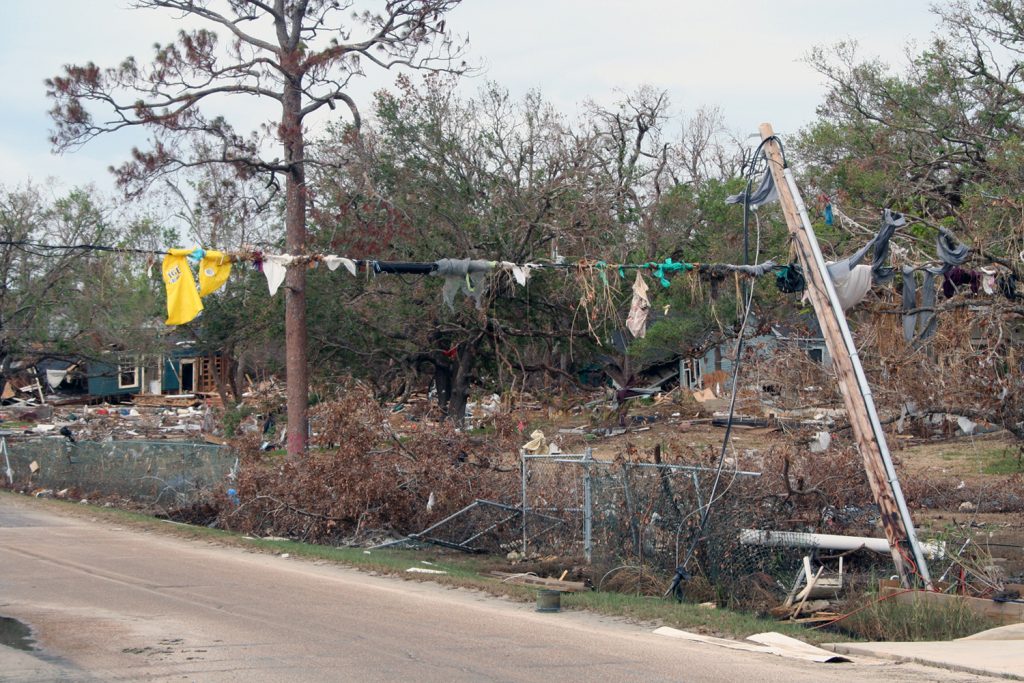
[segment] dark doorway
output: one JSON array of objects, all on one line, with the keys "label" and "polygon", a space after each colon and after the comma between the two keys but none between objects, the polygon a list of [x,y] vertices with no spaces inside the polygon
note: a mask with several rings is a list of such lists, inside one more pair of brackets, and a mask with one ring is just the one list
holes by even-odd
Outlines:
[{"label": "dark doorway", "polygon": [[195,360],[183,360],[180,364],[180,389],[181,393],[192,393],[195,389]]}]

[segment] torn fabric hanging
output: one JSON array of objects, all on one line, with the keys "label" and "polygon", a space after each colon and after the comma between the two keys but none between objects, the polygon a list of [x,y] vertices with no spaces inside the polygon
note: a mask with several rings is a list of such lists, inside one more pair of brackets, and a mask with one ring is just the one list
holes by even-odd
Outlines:
[{"label": "torn fabric hanging", "polygon": [[497,264],[500,268],[511,273],[517,284],[521,286],[526,286],[532,271],[540,267],[537,263],[528,263],[521,265],[507,261],[503,261]]},{"label": "torn fabric hanging", "polygon": [[937,327],[937,317],[935,316],[934,307],[936,302],[937,290],[935,285],[935,281],[937,274],[929,270],[926,270],[922,287],[921,307],[931,310],[922,311],[918,317],[918,333],[920,340],[925,341],[934,335]]},{"label": "torn fabric hanging", "polygon": [[646,333],[646,326],[650,303],[647,295],[648,286],[642,277],[642,273],[638,269],[632,289],[633,293],[630,310],[627,318],[626,325],[635,338],[643,338]]},{"label": "torn fabric hanging", "polygon": [[340,265],[344,265],[346,269],[351,275],[356,276],[357,271],[355,262],[351,259],[334,255],[326,255],[323,260],[330,270],[333,271],[337,269]]},{"label": "torn fabric hanging", "polygon": [[998,286],[996,278],[996,271],[993,269],[980,268],[982,292],[983,290],[986,295],[993,295],[996,293]]},{"label": "torn fabric hanging", "polygon": [[52,390],[56,390],[63,381],[67,375],[68,371],[67,369],[45,369],[46,381]]},{"label": "torn fabric hanging", "polygon": [[889,253],[891,239],[897,227],[905,226],[905,220],[901,214],[885,209],[881,226],[878,233],[860,249],[851,256],[829,266],[829,272],[834,281],[837,276],[842,277],[843,273],[853,270],[873,247],[873,258],[870,268],[874,283],[884,283],[890,281],[894,276],[894,269],[884,265]]},{"label": "torn fabric hanging", "polygon": [[895,275],[895,268],[884,265],[889,255],[891,239],[896,229],[905,225],[906,221],[902,214],[885,209],[883,213],[882,225],[879,232],[870,244],[874,244],[874,251],[872,265],[873,282],[877,284],[883,284],[891,281]]},{"label": "torn fabric hanging", "polygon": [[912,267],[906,266],[902,269],[903,285],[902,289],[903,331],[904,340],[909,343],[913,340],[915,333],[919,313],[907,313],[917,307],[916,298],[916,289],[915,272]]},{"label": "torn fabric hanging", "polygon": [[803,291],[807,285],[801,268],[797,263],[793,262],[786,266],[783,266],[776,275],[776,286],[782,293],[798,293]]},{"label": "torn fabric hanging", "polygon": [[[889,253],[889,243],[897,227],[904,225],[906,221],[901,214],[886,209],[883,214],[883,221],[878,233],[866,244],[851,256],[839,261],[825,264],[843,310],[847,310],[858,304],[865,297],[873,282],[881,283],[890,281],[894,276],[894,269],[884,265]],[[859,264],[873,247],[872,265],[868,266]]]},{"label": "torn fabric hanging", "polygon": [[953,267],[963,264],[967,259],[970,253],[970,248],[959,242],[951,232],[944,228],[939,228],[939,234],[937,238],[937,254],[939,258],[943,263],[940,273],[944,274]]},{"label": "torn fabric hanging", "polygon": [[232,265],[229,257],[221,252],[208,249],[200,260],[199,271],[199,293],[201,297],[205,296],[216,291],[224,285],[230,274]]},{"label": "torn fabric hanging", "polygon": [[530,263],[525,266],[512,265],[511,271],[515,280],[521,287],[526,285],[530,275]]},{"label": "torn fabric hanging", "polygon": [[1018,278],[1016,273],[1010,272],[1010,273],[998,276],[997,279],[997,286],[1004,297],[1011,301],[1015,301],[1019,296],[1017,293],[1017,288]]},{"label": "torn fabric hanging", "polygon": [[826,263],[827,269],[843,311],[847,310],[861,302],[872,286],[872,270],[870,266],[864,265],[857,265],[852,268],[847,267],[847,260],[836,263]]},{"label": "torn fabric hanging", "polygon": [[166,325],[180,325],[190,322],[204,309],[188,261],[188,256],[193,253],[196,249],[170,249],[162,261],[162,277],[166,287],[168,316],[166,321]]},{"label": "torn fabric hanging", "polygon": [[442,292],[443,298],[450,310],[454,311],[454,297],[460,290],[465,295],[473,298],[477,307],[481,309],[483,297],[487,290],[487,277],[494,265],[492,261],[463,259],[441,259],[432,264],[432,273],[446,278]]},{"label": "torn fabric hanging", "polygon": [[287,268],[294,260],[294,256],[286,254],[278,255],[265,255],[263,258],[262,267],[268,283],[269,295],[274,296],[285,279]]},{"label": "torn fabric hanging", "polygon": [[981,275],[978,271],[964,269],[958,266],[954,266],[944,273],[942,287],[944,298],[951,298],[959,292],[965,292],[968,287],[972,295],[977,295],[981,284]]},{"label": "torn fabric hanging", "polygon": [[748,200],[751,209],[756,209],[761,206],[778,200],[778,193],[770,169],[766,169],[765,174],[758,186],[749,196],[749,201],[747,198],[747,190],[727,197],[724,203],[731,204],[740,204]]}]

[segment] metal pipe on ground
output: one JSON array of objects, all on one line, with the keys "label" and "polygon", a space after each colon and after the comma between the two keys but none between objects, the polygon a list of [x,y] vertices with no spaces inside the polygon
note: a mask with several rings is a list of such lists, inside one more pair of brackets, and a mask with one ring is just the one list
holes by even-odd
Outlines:
[{"label": "metal pipe on ground", "polygon": [[[782,531],[747,529],[741,529],[739,535],[740,544],[770,547],[815,548],[841,551],[863,549],[884,554],[890,553],[890,547],[887,538],[878,538]],[[919,544],[923,553],[928,559],[943,559],[946,554],[945,542],[924,542]]]}]

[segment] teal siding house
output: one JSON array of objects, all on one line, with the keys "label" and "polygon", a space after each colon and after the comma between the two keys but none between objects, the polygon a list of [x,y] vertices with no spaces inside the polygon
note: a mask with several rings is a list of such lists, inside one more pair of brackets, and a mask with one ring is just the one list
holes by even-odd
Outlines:
[{"label": "teal siding house", "polygon": [[[186,394],[201,391],[214,391],[215,387],[206,386],[204,370],[211,365],[209,359],[198,355],[192,346],[176,348],[171,354],[164,356],[122,356],[118,361],[104,362],[89,362],[87,373],[87,386],[89,395],[97,397],[142,394]],[[219,357],[213,364],[220,371]]]}]

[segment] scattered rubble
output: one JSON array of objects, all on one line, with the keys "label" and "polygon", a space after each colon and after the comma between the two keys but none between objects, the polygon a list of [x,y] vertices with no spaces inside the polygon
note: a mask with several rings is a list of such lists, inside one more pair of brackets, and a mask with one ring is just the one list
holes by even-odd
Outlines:
[{"label": "scattered rubble", "polygon": [[76,406],[71,409],[54,409],[46,422],[36,422],[30,425],[23,412],[20,417],[13,417],[6,407],[0,409],[0,427],[7,427],[6,436],[16,439],[24,437],[64,435],[69,441],[156,440],[196,440],[200,438],[203,418],[208,409],[193,407],[178,408],[170,407],[137,407],[122,405],[101,404],[94,406]]}]

